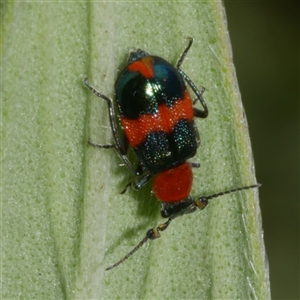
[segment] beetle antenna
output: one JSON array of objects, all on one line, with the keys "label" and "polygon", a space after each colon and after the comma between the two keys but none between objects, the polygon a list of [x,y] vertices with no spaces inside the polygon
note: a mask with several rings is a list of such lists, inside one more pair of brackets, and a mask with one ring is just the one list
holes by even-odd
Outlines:
[{"label": "beetle antenna", "polygon": [[125,256],[120,260],[112,265],[105,269],[107,271],[112,269],[116,267],[122,263],[135,253],[138,249],[144,245],[149,238],[147,235],[141,242],[137,245]]},{"label": "beetle antenna", "polygon": [[200,209],[204,209],[207,205],[209,200],[228,194],[235,192],[253,188],[258,188],[262,185],[260,184],[255,184],[248,186],[240,187],[228,190],[218,193],[207,196],[202,196],[195,201],[196,207],[197,205]]},{"label": "beetle antenna", "polygon": [[155,228],[151,228],[151,229],[147,231],[146,236],[143,240],[141,240],[139,244],[138,244],[125,256],[120,260],[114,264],[105,269],[107,271],[112,269],[116,267],[122,263],[135,253],[138,250],[146,243],[148,239],[153,240],[160,237],[160,231],[164,231],[168,226],[170,223],[172,219],[168,219],[168,221],[164,223],[157,225],[159,226]]},{"label": "beetle antenna", "polygon": [[211,195],[210,196],[206,196],[206,199],[209,200],[213,198],[218,198],[216,197],[222,196],[226,194],[232,193],[238,191],[244,190],[246,189],[257,188],[261,186],[261,184],[256,184],[248,186],[247,186],[235,188],[230,190],[225,191]]}]

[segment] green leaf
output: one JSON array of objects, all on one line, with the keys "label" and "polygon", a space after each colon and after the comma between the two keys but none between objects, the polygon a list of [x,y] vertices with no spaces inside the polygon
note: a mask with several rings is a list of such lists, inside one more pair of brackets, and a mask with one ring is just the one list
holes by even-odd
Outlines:
[{"label": "green leaf", "polygon": [[193,197],[197,197],[256,182],[249,135],[233,66],[230,45],[222,3],[214,1],[176,2],[123,1],[99,2],[11,2],[1,3],[2,141],[2,299],[9,299],[98,299],[132,298],[149,299],[217,299],[270,299],[267,265],[263,240],[257,190],[249,190],[214,199],[205,210],[176,219],[158,240],[150,241],[122,265],[110,271],[104,269],[124,256],[144,237],[147,230],[163,222],[159,212],[159,203],[151,194],[150,184],[137,193],[129,189],[123,196],[119,194],[131,177],[130,172],[123,166],[116,152],[88,147],[87,140],[103,144],[112,142],[106,104],[85,88],[82,81],[86,77],[103,94],[113,98],[113,89],[118,70],[124,66],[130,50],[140,48],[154,55],[160,56],[175,64],[187,43],[186,37],[194,37],[194,44],[181,67],[198,87],[206,86],[205,99],[209,109],[209,118],[197,121],[202,143],[193,161],[201,163],[201,168],[194,170]]}]

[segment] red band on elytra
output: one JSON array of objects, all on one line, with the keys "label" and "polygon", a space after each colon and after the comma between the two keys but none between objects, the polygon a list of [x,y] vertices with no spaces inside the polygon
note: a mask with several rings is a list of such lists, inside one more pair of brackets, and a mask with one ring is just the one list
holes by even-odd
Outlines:
[{"label": "red band on elytra", "polygon": [[177,100],[172,107],[168,107],[163,104],[158,106],[158,113],[154,114],[145,114],[141,115],[138,119],[133,120],[122,117],[122,124],[129,142],[133,148],[143,142],[146,136],[152,132],[163,131],[167,133],[171,133],[176,123],[182,119],[186,119],[189,121],[193,120],[194,115],[192,103],[189,94],[187,90],[184,95],[184,99]]}]

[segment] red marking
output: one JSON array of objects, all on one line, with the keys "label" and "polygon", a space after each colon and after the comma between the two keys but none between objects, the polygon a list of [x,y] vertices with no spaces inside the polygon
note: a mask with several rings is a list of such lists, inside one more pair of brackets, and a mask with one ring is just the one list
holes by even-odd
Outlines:
[{"label": "red marking", "polygon": [[129,142],[133,148],[143,142],[146,136],[150,133],[154,131],[163,131],[167,133],[172,132],[174,126],[178,121],[182,119],[186,119],[192,121],[194,116],[193,112],[193,108],[192,103],[187,89],[184,96],[184,99],[177,100],[172,107],[168,107],[165,105],[159,105],[158,109],[158,113],[154,114],[147,115],[147,114],[142,115],[137,119],[133,120],[122,117],[122,124]]},{"label": "red marking", "polygon": [[178,202],[186,199],[189,195],[192,187],[193,175],[190,163],[185,163],[175,168],[170,169],[160,173],[155,177],[152,189],[155,195],[160,201],[169,203],[174,202]]},{"label": "red marking", "polygon": [[145,57],[140,60],[134,62],[128,66],[128,69],[129,71],[138,72],[144,76],[144,77],[149,79],[154,77],[153,68],[153,64],[154,62],[153,57],[149,56],[148,56],[146,57]]}]

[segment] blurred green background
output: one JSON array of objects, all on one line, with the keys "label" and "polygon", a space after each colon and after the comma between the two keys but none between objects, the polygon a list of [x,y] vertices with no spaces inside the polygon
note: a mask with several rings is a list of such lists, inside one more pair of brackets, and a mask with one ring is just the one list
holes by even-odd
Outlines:
[{"label": "blurred green background", "polygon": [[225,1],[225,5],[237,76],[248,121],[256,166],[257,180],[264,185],[260,189],[260,202],[262,214],[265,244],[269,262],[272,299],[300,299],[299,292],[299,159],[299,41],[299,30],[300,10],[298,1]]}]

